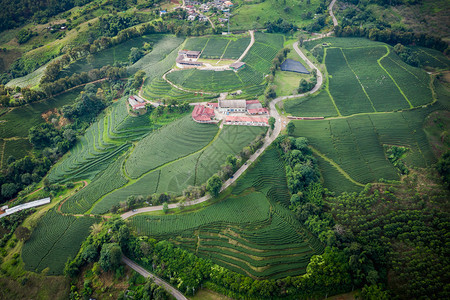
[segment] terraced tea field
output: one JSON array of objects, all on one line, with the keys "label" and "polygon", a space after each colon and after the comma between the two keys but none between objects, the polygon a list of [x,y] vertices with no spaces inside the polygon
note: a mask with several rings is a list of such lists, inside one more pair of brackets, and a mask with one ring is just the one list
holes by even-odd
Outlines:
[{"label": "terraced tea field", "polygon": [[[189,114],[164,126],[153,124],[148,115],[133,117],[127,114],[126,99],[122,98],[111,106],[98,121],[89,127],[71,151],[64,156],[59,163],[52,168],[48,177],[51,182],[63,182],[81,180],[91,180],[88,186],[67,200],[61,207],[63,213],[78,214],[89,212],[105,213],[113,206],[124,200],[130,195],[148,195],[167,192],[179,194],[190,185],[202,184],[219,169],[228,154],[235,155],[251,142],[260,134],[265,132],[267,128],[239,126],[225,126],[219,133],[217,125],[195,123]],[[135,148],[130,146],[134,140]]]},{"label": "terraced tea field", "polygon": [[[267,128],[246,126],[224,126],[221,132],[212,141],[208,143],[202,148],[195,150],[194,144],[186,143],[182,148],[156,158],[149,163],[146,167],[142,167],[138,164],[125,164],[129,170],[139,178],[131,180],[126,185],[107,194],[96,203],[91,212],[97,214],[106,212],[112,205],[116,205],[130,195],[150,195],[154,193],[162,193],[166,192],[178,195],[190,185],[200,185],[206,182],[212,175],[218,171],[228,155],[235,155],[251,142],[260,134],[264,133]],[[143,149],[149,147],[146,151],[155,153],[161,147],[159,137],[155,135],[142,140],[144,146],[137,145],[136,149]],[[214,125],[201,125],[211,127],[203,129],[212,136],[217,127]],[[141,156],[137,152],[136,157]],[[184,131],[186,135],[189,132]],[[203,143],[207,142],[206,138]]]},{"label": "terraced tea field", "polygon": [[[311,121],[294,121],[296,126],[295,136],[302,136],[308,138],[312,146],[329,159],[338,165],[355,181],[364,184],[377,181],[381,178],[392,180],[399,180],[399,173],[386,158],[382,145],[398,145],[408,147],[409,151],[405,160],[409,166],[426,167],[434,163],[435,159],[429,147],[426,135],[422,128],[422,122],[428,111],[423,111],[415,111],[355,116],[349,118]],[[339,182],[335,180],[325,180],[325,186],[333,190],[339,188]],[[327,162],[321,161],[322,170],[329,170],[329,166],[325,166]],[[346,186],[350,186],[349,182]]]},{"label": "terraced tea field", "polygon": [[210,124],[200,124],[193,121],[189,114],[183,118],[176,121],[152,133],[141,140],[139,142],[127,160],[125,167],[126,172],[133,178],[137,178],[149,171],[170,162],[195,152],[207,146],[214,138],[219,130],[218,126]]},{"label": "terraced tea field", "polygon": [[148,115],[137,117],[132,117],[127,114],[126,99],[122,98],[111,106],[105,115],[87,129],[84,136],[79,139],[76,144],[64,157],[61,161],[52,168],[48,177],[51,182],[57,182],[74,181],[81,178],[84,179],[92,178],[107,167],[110,162],[109,160],[115,157],[130,147],[130,142],[138,139],[149,132],[158,127],[151,124]]},{"label": "terraced tea field", "polygon": [[[236,72],[230,70],[222,71],[210,71],[193,69],[187,70],[180,70],[167,74],[167,79],[176,85],[193,91],[214,92],[216,93],[221,92],[234,91],[240,89],[246,93],[253,96],[261,95],[263,93],[265,86],[264,76],[269,73],[272,62],[278,51],[282,48],[284,40],[283,36],[275,34],[267,34],[255,32],[255,42],[243,60],[247,64],[244,68]],[[202,43],[198,38],[192,44],[199,48]],[[204,48],[207,49],[209,42]],[[192,49],[196,48],[192,45]]]},{"label": "terraced tea field", "polygon": [[90,217],[82,217],[64,216],[53,211],[49,211],[42,218],[33,232],[31,236],[24,245],[22,251],[22,258],[25,264],[25,269],[30,271],[39,272],[48,267],[49,268],[48,275],[62,275],[65,264],[69,257],[74,257],[78,251],[82,243],[89,233],[89,227],[100,220]]},{"label": "terraced tea field", "polygon": [[261,156],[259,161],[238,181],[232,195],[218,203],[195,212],[183,214],[163,216],[151,216],[139,215],[131,218],[131,224],[141,234],[154,236],[161,239],[168,239],[186,249],[194,252],[201,257],[212,259],[216,263],[235,271],[256,278],[281,278],[305,273],[307,265],[311,256],[323,251],[323,245],[302,226],[285,206],[290,196],[287,190],[283,164],[274,148],[270,148]]},{"label": "terraced tea field", "polygon": [[250,43],[250,38],[247,33],[245,36],[233,37],[219,37],[215,36],[209,37],[197,37],[189,38],[186,42],[183,48],[187,50],[198,51],[203,51],[203,52],[200,58],[205,59],[227,59],[234,60],[239,58]]},{"label": "terraced tea field", "polygon": [[305,43],[305,47],[310,50],[316,47],[322,47],[321,43],[326,42],[331,45],[324,48],[324,59],[329,77],[327,81],[325,90],[318,96],[310,96],[305,99],[287,101],[285,108],[288,113],[299,116],[319,116],[350,115],[359,113],[382,112],[394,111],[419,107],[434,101],[432,77],[423,70],[406,64],[393,52],[392,47],[382,43],[362,39],[346,38],[329,38],[320,42],[314,41]]}]

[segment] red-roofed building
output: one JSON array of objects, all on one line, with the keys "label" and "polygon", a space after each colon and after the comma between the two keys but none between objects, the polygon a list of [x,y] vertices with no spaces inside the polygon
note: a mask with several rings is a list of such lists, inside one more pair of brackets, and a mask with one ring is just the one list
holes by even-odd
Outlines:
[{"label": "red-roofed building", "polygon": [[[145,109],[146,105],[146,103],[137,102],[139,101],[136,98],[136,96],[130,96],[128,99],[128,101],[131,106],[133,110]],[[143,100],[140,98],[139,98],[139,99]]]},{"label": "red-roofed building", "polygon": [[258,104],[261,102],[258,100],[247,100],[246,103],[247,105],[252,104]]},{"label": "red-roofed building", "polygon": [[215,115],[214,110],[213,108],[208,107],[201,105],[196,105],[193,110],[192,115],[193,120],[199,123],[217,123],[213,119]]},{"label": "red-roofed building", "polygon": [[268,108],[257,108],[255,109],[249,109],[247,110],[248,114],[253,115],[266,115],[270,112],[266,109]]},{"label": "red-roofed building", "polygon": [[238,125],[257,126],[268,126],[268,119],[263,117],[257,117],[237,116],[227,116],[225,120],[225,124],[228,125]]},{"label": "red-roofed building", "polygon": [[208,102],[207,105],[209,107],[213,108],[214,109],[218,108],[218,103],[212,103]]}]

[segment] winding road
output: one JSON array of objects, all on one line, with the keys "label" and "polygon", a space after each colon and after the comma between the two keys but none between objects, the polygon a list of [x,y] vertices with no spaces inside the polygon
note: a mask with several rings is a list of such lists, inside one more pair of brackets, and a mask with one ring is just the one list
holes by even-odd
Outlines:
[{"label": "winding road", "polygon": [[162,287],[173,296],[178,300],[189,300],[182,293],[170,285],[170,284],[149,272],[147,270],[135,263],[127,257],[123,256],[122,261],[128,266],[146,278],[148,277],[152,279],[153,280],[155,284]]},{"label": "winding road", "polygon": [[[287,99],[303,97],[319,90],[323,83],[323,76],[321,72],[301,51],[298,46],[298,42],[294,42],[294,49],[301,58],[307,63],[309,67],[316,70],[317,74],[317,82],[313,89],[306,93],[278,97],[271,101],[269,105],[270,116],[275,118],[276,121],[273,132],[268,131],[265,138],[263,146],[248,159],[246,164],[242,165],[233,175],[233,177],[224,182],[221,191],[227,188],[235,182],[247,169],[266,149],[278,136],[280,134],[282,127],[281,117],[277,111],[276,106],[279,102]],[[138,214],[163,210],[162,204],[157,206],[153,206],[136,209],[136,210],[127,212],[121,215],[122,219],[126,219]],[[212,198],[209,194],[194,200],[184,202],[186,206],[192,206],[207,201]],[[168,208],[170,209],[177,208],[179,204],[169,204]]]},{"label": "winding road", "polygon": [[[247,169],[266,149],[279,135],[282,129],[282,123],[281,118],[275,106],[281,101],[288,99],[303,97],[310,94],[314,93],[320,89],[323,84],[323,75],[319,69],[314,65],[300,49],[298,46],[299,42],[294,42],[293,47],[296,52],[307,64],[311,69],[315,69],[317,73],[317,82],[313,89],[306,93],[278,97],[271,101],[269,105],[270,111],[270,116],[275,118],[276,122],[272,132],[268,131],[265,138],[263,146],[258,150],[248,159],[246,164],[242,165],[240,169],[236,171],[232,178],[228,179],[222,186],[221,191],[227,188],[235,182]],[[177,299],[187,299],[183,294],[163,280],[152,274],[127,258],[123,256],[123,262],[145,277],[149,277],[153,279],[156,284],[162,286]],[[146,207],[127,212],[121,215],[121,219],[126,219],[141,213],[164,210],[161,204],[160,206],[156,206]],[[184,202],[185,206],[189,206],[201,203],[211,199],[211,195],[206,195],[202,197],[194,200]],[[334,27],[338,24],[332,10],[336,0],[333,0],[330,4],[328,8],[330,15],[333,19]],[[176,208],[179,204],[170,204],[167,206],[171,209]],[[254,39],[253,31],[251,33],[252,41],[250,47],[253,45]],[[319,38],[329,36],[331,32],[325,35],[321,35]],[[239,61],[245,56],[243,52],[238,61]],[[245,50],[248,51],[249,47]],[[139,94],[141,95],[142,89]]]}]

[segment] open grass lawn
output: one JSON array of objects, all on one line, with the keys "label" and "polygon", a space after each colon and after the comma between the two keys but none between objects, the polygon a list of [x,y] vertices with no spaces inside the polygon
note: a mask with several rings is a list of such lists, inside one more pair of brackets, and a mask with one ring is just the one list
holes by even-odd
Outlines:
[{"label": "open grass lawn", "polygon": [[275,149],[271,148],[261,156],[259,160],[243,177],[239,179],[231,195],[220,202],[197,211],[181,214],[162,216],[139,215],[132,218],[131,223],[139,233],[163,239],[168,239],[181,247],[194,252],[201,257],[212,259],[216,263],[237,272],[257,278],[269,278],[273,279],[303,274],[311,256],[323,251],[323,246],[301,225],[284,205],[289,202],[290,195],[287,191],[284,166]]},{"label": "open grass lawn", "polygon": [[274,84],[276,87],[276,92],[277,96],[297,94],[297,90],[299,86],[301,79],[305,79],[306,80],[310,78],[310,75],[284,71],[279,71],[276,75],[274,80]]},{"label": "open grass lawn", "polygon": [[239,30],[257,28],[265,28],[264,24],[268,21],[278,20],[280,18],[301,27],[302,27],[314,20],[307,20],[301,17],[304,13],[310,12],[314,15],[315,11],[321,1],[313,0],[308,5],[306,1],[296,0],[288,0],[284,2],[282,1],[270,0],[253,4],[248,4],[245,0],[240,0],[238,9],[232,9],[233,16],[230,20],[230,30]]}]

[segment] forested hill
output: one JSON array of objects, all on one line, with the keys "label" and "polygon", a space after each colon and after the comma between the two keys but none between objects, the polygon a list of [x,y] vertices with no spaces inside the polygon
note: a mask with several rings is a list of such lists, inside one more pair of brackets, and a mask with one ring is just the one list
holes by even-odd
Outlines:
[{"label": "forested hill", "polygon": [[51,17],[60,13],[71,9],[76,6],[81,6],[93,1],[91,0],[42,0],[38,1],[18,0],[14,1],[6,0],[1,0],[0,3],[1,10],[0,11],[0,32],[9,29],[17,27],[25,23],[30,19],[38,23],[46,23],[49,17]]}]

